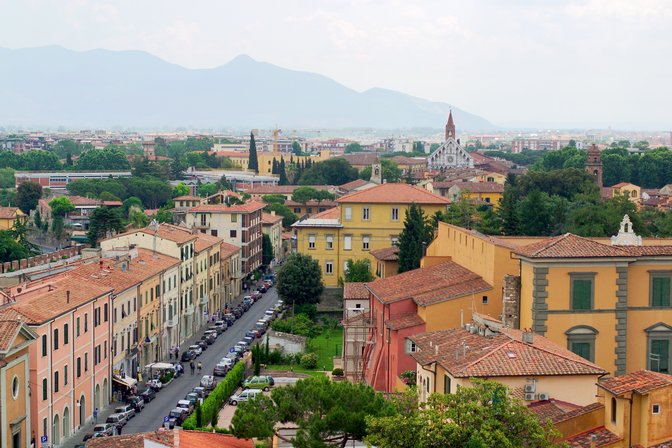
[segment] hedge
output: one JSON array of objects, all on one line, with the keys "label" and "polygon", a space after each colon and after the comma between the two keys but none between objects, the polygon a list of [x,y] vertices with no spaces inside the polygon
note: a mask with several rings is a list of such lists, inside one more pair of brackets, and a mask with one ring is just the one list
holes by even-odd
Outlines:
[{"label": "hedge", "polygon": [[[218,414],[224,403],[236,390],[243,380],[245,372],[245,364],[239,361],[227,374],[225,378],[217,384],[215,388],[211,393],[203,402],[201,406],[202,420],[207,425],[212,421],[214,416]],[[198,429],[196,422],[196,414],[192,413],[184,422],[182,426],[183,429],[191,430]]]}]

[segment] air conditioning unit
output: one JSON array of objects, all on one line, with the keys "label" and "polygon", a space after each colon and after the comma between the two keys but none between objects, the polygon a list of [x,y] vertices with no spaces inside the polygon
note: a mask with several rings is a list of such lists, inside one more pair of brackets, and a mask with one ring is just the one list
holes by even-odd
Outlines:
[{"label": "air conditioning unit", "polygon": [[541,400],[549,400],[550,398],[549,394],[547,393],[539,393],[538,395],[538,399]]},{"label": "air conditioning unit", "polygon": [[527,401],[534,401],[535,397],[535,394],[533,393],[525,393],[524,396],[524,400]]},{"label": "air conditioning unit", "polygon": [[534,382],[529,384],[525,384],[524,388],[524,392],[527,394],[528,393],[534,393],[536,389]]}]

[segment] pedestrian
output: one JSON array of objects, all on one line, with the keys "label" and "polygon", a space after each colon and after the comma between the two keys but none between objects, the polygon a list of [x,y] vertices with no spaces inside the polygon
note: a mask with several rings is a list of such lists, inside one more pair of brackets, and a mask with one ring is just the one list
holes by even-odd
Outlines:
[{"label": "pedestrian", "polygon": [[93,412],[93,415],[94,425],[97,424],[98,410],[98,408],[96,407]]},{"label": "pedestrian", "polygon": [[173,355],[173,349],[171,349],[173,348],[169,349],[169,359],[171,359],[172,361]]},{"label": "pedestrian", "polygon": [[179,359],[179,347],[176,347],[175,350],[175,358],[178,359]]},{"label": "pedestrian", "polygon": [[193,361],[191,361],[190,364],[191,374],[193,375],[195,371],[195,365]]},{"label": "pedestrian", "polygon": [[117,425],[117,429],[118,435],[121,435],[122,433],[122,425]]},{"label": "pedestrian", "polygon": [[198,372],[200,375],[202,368],[202,364],[199,360],[198,365]]}]

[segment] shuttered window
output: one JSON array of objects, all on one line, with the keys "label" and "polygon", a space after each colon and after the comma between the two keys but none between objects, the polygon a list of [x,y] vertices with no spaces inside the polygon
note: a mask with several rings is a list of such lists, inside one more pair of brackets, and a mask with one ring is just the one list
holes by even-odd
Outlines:
[{"label": "shuttered window", "polygon": [[658,307],[666,307],[670,306],[671,281],[671,277],[653,277],[651,284],[651,306]]},{"label": "shuttered window", "polygon": [[592,309],[592,303],[593,281],[592,279],[582,278],[574,278],[572,281],[572,310],[588,310]]}]

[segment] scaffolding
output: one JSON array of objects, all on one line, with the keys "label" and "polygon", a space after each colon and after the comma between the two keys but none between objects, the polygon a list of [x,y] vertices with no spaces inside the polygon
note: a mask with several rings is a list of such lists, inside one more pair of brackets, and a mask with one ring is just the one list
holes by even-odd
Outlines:
[{"label": "scaffolding", "polygon": [[370,316],[369,310],[355,309],[345,309],[343,324],[344,329],[343,336],[343,366],[344,374],[350,381],[359,382],[364,380],[363,370],[364,362],[363,356],[370,337],[371,329],[375,327],[375,319]]}]

